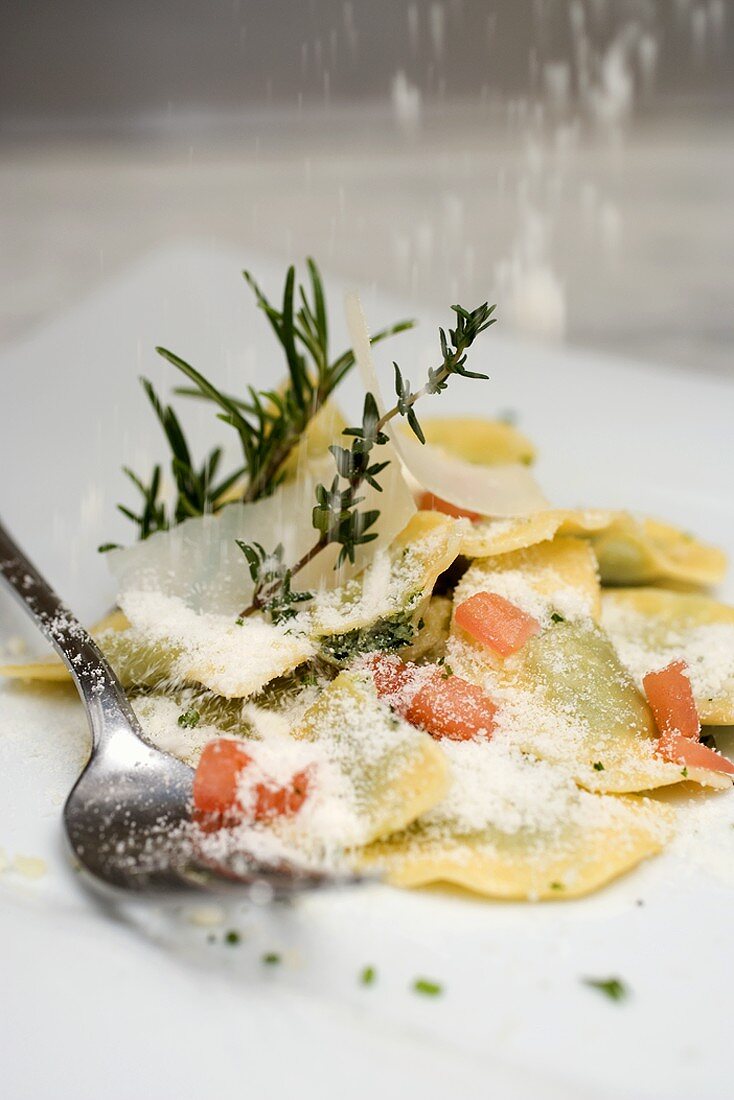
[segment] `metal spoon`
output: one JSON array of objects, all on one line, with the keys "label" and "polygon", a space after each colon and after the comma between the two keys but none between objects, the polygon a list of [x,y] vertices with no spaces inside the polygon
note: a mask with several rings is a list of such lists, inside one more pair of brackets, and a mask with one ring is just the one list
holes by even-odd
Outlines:
[{"label": "metal spoon", "polygon": [[160,893],[209,890],[219,891],[228,886],[254,886],[258,896],[287,896],[306,889],[357,879],[341,878],[284,865],[261,865],[240,855],[218,863],[205,859],[191,842],[192,770],[172,756],[148,745],[125,692],[101,650],[0,524],[0,575],[66,664],[85,707],[92,736],[91,757],[66,802],[63,815],[68,839],[78,863],[96,882],[127,891]]}]

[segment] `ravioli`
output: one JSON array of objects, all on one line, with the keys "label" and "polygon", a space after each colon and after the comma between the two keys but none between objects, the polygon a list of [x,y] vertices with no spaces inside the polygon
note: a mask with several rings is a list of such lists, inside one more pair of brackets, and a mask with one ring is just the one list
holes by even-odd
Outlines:
[{"label": "ravioli", "polygon": [[496,724],[521,749],[569,770],[575,781],[592,792],[624,794],[654,789],[688,780],[724,790],[732,785],[726,776],[701,769],[683,769],[656,756],[657,734],[651,711],[601,629],[589,620],[553,624],[527,643],[519,653],[503,662],[483,655],[480,647],[470,645],[457,632],[448,646],[448,658],[454,671],[482,687],[498,705]]},{"label": "ravioli", "polygon": [[413,888],[434,883],[452,884],[491,898],[525,900],[572,898],[590,892],[659,851],[671,834],[671,810],[649,799],[605,797],[578,789],[572,781],[546,762],[528,759],[498,742],[454,744],[451,748],[452,784],[449,797],[408,829],[372,845],[356,856],[359,869],[382,871],[391,884]]},{"label": "ravioli", "polygon": [[405,827],[440,801],[448,788],[448,768],[440,748],[427,734],[410,725],[378,700],[371,675],[343,671],[328,685],[314,704],[292,730],[293,738],[318,744],[348,779],[353,790],[356,814],[361,823],[361,836],[352,838],[353,843],[364,844]]},{"label": "ravioli", "polygon": [[[140,674],[142,670],[138,668],[131,670],[128,666],[134,648],[128,645],[130,624],[125,615],[119,610],[115,610],[89,629],[90,634],[99,644],[124,686],[147,681],[138,679],[130,673],[134,671]],[[71,678],[66,666],[55,655],[46,660],[36,661],[0,666],[0,675],[10,679],[44,682],[70,682]]]},{"label": "ravioli", "polygon": [[360,576],[349,582],[336,592],[319,594],[309,621],[309,630],[314,638],[331,638],[328,649],[337,655],[343,648],[347,657],[352,652],[356,632],[362,632],[361,643],[365,648],[364,632],[381,622],[406,624],[404,644],[411,641],[412,626],[417,624],[437,578],[457,557],[465,521],[458,521],[434,512],[420,510],[413,517],[387,550],[377,553],[372,563]]},{"label": "ravioli", "polygon": [[542,625],[550,621],[552,616],[564,618],[598,617],[600,610],[600,590],[595,557],[587,542],[580,539],[566,537],[543,542],[525,549],[507,553],[497,557],[479,559],[473,562],[457,586],[454,596],[455,606],[479,591],[496,592],[538,619]]},{"label": "ravioli", "polygon": [[665,667],[672,660],[683,659],[687,663],[694,696],[701,721],[708,725],[734,725],[734,608],[702,595],[651,588],[605,590],[602,600],[602,622],[620,658],[639,687],[646,672]]},{"label": "ravioli", "polygon": [[485,558],[527,548],[560,535],[566,536],[586,535],[605,530],[620,513],[592,509],[580,511],[564,510],[543,510],[527,516],[519,516],[503,519],[488,519],[475,522],[465,531],[461,551],[468,558]]},{"label": "ravioli", "polygon": [[399,652],[402,660],[415,663],[421,661],[430,661],[434,663],[444,656],[446,642],[449,635],[453,606],[452,600],[447,597],[434,595],[430,599],[421,614],[423,625],[417,632],[411,643]]},{"label": "ravioli", "polygon": [[246,698],[256,693],[272,680],[293,670],[315,655],[315,645],[303,634],[255,616],[236,621],[225,615],[198,613],[177,597],[155,592],[129,591],[121,596],[122,607],[144,647],[166,654],[171,661],[168,675],[173,682],[181,684],[200,684],[224,698]]},{"label": "ravioli", "polygon": [[534,462],[536,455],[535,448],[531,441],[513,426],[503,421],[480,418],[452,417],[423,417],[421,424],[427,444],[475,465],[488,466],[515,463],[529,465]]},{"label": "ravioli", "polygon": [[720,583],[726,574],[727,558],[723,551],[698,540],[693,536],[669,524],[650,518],[639,521],[629,515],[621,515],[605,530],[593,537],[592,542],[598,558],[602,583],[610,585],[647,585],[654,584],[708,587]]}]

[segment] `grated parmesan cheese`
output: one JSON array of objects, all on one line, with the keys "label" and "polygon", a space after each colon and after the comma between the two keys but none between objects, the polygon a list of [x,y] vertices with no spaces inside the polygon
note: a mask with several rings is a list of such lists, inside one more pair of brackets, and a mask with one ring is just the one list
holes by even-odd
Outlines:
[{"label": "grated parmesan cheese", "polygon": [[239,624],[227,616],[196,611],[179,598],[154,591],[134,590],[123,594],[119,600],[122,610],[147,643],[160,646],[174,653],[170,677],[183,683],[198,682],[225,698],[246,697],[256,692],[274,678],[290,671],[311,657],[315,651],[313,644],[302,635],[255,617],[246,619]]},{"label": "grated parmesan cheese", "polygon": [[681,628],[669,623],[663,636],[653,639],[648,632],[648,618],[630,608],[604,600],[602,623],[610,637],[620,658],[640,689],[644,676],[649,672],[663,668],[673,660],[682,658],[686,661],[694,694],[698,699],[709,700],[722,696],[734,697],[734,624],[723,623],[693,624]]},{"label": "grated parmesan cheese", "polygon": [[547,582],[550,592],[539,591],[533,577],[521,569],[498,571],[489,575],[468,571],[456,587],[455,604],[459,604],[477,593],[490,591],[501,596],[535,618],[544,627],[550,625],[554,612],[571,621],[589,618],[593,611],[592,603],[584,592],[563,583],[563,579],[551,571],[546,574]]}]

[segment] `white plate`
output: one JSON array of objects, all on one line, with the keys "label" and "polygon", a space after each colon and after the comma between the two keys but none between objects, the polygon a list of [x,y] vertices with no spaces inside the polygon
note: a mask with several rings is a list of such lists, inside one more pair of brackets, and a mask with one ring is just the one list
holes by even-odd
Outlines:
[{"label": "white plate", "polygon": [[[490,904],[436,893],[403,893],[380,888],[306,898],[290,909],[227,912],[224,926],[243,933],[238,947],[207,943],[208,932],[176,914],[146,908],[113,912],[82,892],[64,860],[59,831],[59,809],[87,750],[80,708],[70,697],[5,687],[0,703],[0,842],[8,852],[44,856],[49,874],[32,884],[7,871],[0,876],[1,978],[5,1011],[0,1029],[3,1094],[14,1097],[177,1097],[385,1096],[606,1097],[722,1098],[730,1094],[730,926],[734,892],[721,868],[734,867],[734,801],[726,795],[691,808],[713,839],[709,868],[668,853],[588,900],[532,906]],[[0,414],[0,515],[79,613],[93,618],[114,595],[96,544],[129,535],[112,504],[131,498],[118,470],[122,462],[144,469],[161,450],[158,432],[135,378],[143,371],[163,387],[177,381],[151,348],[164,343],[233,389],[252,378],[265,386],[280,369],[270,336],[239,277],[241,255],[185,245],[155,254],[123,278],[0,358],[4,400]],[[731,491],[733,387],[727,383],[506,341],[496,327],[473,359],[489,367],[491,383],[460,382],[440,398],[442,411],[517,409],[522,427],[541,445],[541,481],[555,502],[637,507],[672,519],[734,550],[734,503]],[[435,317],[387,349],[415,380],[436,352],[435,324],[447,318]],[[583,977],[622,976],[634,993],[618,1005],[582,985]],[[373,328],[402,314],[401,305],[367,294],[364,302]],[[211,436],[212,414],[192,403],[185,411],[201,445]],[[422,974],[445,983],[442,997],[422,1000],[408,988]],[[34,636],[0,592],[3,632]],[[246,258],[269,290],[278,290],[281,272],[270,260]],[[375,987],[361,988],[357,974],[369,962],[379,969]],[[263,967],[261,954],[272,949],[283,954],[281,967]],[[334,283],[330,294],[335,315],[344,287]],[[336,315],[337,343],[345,343],[344,326]]]}]

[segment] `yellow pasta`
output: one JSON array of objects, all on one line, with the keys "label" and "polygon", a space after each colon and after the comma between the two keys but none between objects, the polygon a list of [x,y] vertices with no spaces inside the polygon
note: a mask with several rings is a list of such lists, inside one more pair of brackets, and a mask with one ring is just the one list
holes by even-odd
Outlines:
[{"label": "yellow pasta", "polygon": [[[90,633],[98,642],[126,687],[135,682],[127,673],[127,663],[124,651],[126,647],[114,636],[129,629],[130,624],[122,612],[116,609],[90,628]],[[0,666],[0,675],[10,679],[43,682],[71,682],[70,674],[59,658],[54,655],[47,660],[10,664]]]},{"label": "yellow pasta", "polygon": [[512,463],[531,464],[535,459],[536,452],[532,442],[513,426],[501,421],[478,418],[448,417],[444,418],[422,418],[421,422],[426,442],[468,462],[478,465],[498,465]]},{"label": "yellow pasta", "polygon": [[734,608],[702,595],[651,588],[628,589],[609,589],[603,593],[603,624],[622,660],[640,687],[645,673],[667,666],[670,661],[682,659],[687,663],[694,696],[701,721],[708,725],[734,725]]},{"label": "yellow pasta", "polygon": [[465,523],[430,511],[418,511],[386,551],[380,555],[363,573],[336,592],[323,594],[311,615],[310,630],[314,637],[350,634],[355,631],[363,631],[380,620],[393,620],[398,616],[417,623],[437,578],[457,557]]},{"label": "yellow pasta", "polygon": [[725,575],[727,560],[723,551],[698,540],[691,535],[673,526],[651,518],[639,521],[628,515],[621,515],[608,528],[591,539],[598,558],[602,582],[611,585],[635,585],[666,584],[707,587],[720,583]]},{"label": "yellow pasta", "polygon": [[558,539],[526,550],[474,563],[457,589],[456,603],[481,590],[496,592],[537,617],[545,629],[506,661],[453,625],[447,652],[453,670],[482,688],[499,703],[498,721],[519,748],[571,770],[576,781],[591,791],[609,793],[638,792],[681,782],[683,778],[713,787],[730,787],[729,779],[714,772],[690,768],[683,777],[681,768],[665,761],[656,753],[658,734],[649,708],[603,631],[594,622],[589,612],[597,612],[598,591],[594,568],[581,565],[590,551],[587,545],[573,539]]},{"label": "yellow pasta", "polygon": [[[334,476],[329,446],[341,438],[346,421],[330,401],[311,420],[263,499],[190,520],[117,556],[120,607],[92,630],[132,699],[147,738],[203,772],[212,759],[214,791],[224,769],[220,832],[198,838],[241,853],[341,870],[377,871],[396,887],[447,885],[500,901],[583,897],[661,850],[673,832],[674,810],[649,793],[687,781],[717,789],[732,787],[724,757],[661,737],[643,690],[645,673],[684,659],[700,717],[706,725],[734,725],[734,608],[688,590],[718,583],[727,564],[724,553],[661,521],[603,509],[550,509],[533,479],[534,446],[506,423],[469,418],[421,419],[428,446],[423,449],[404,423],[381,441],[386,493],[354,476],[362,510],[383,509],[378,542],[349,541],[350,501],[333,493],[330,510],[341,537],[323,539],[291,513]],[[49,682],[70,680],[60,660],[1,666],[5,677]],[[414,508],[421,488],[467,515],[487,514],[476,522]],[[241,535],[265,546],[251,572],[241,554]],[[358,358],[370,355],[364,323],[352,333]],[[355,560],[334,573],[341,539]],[[231,745],[232,739],[246,740],[246,753]],[[688,758],[708,768],[685,767]]]},{"label": "yellow pasta", "polygon": [[597,618],[600,612],[600,590],[596,559],[587,542],[578,538],[563,537],[495,557],[479,559],[472,564],[459,583],[455,593],[455,603],[459,603],[478,591],[496,592],[530,613],[541,618],[555,613],[564,618],[583,616]]},{"label": "yellow pasta", "polygon": [[500,555],[527,548],[553,538],[557,535],[570,536],[582,536],[605,530],[619,514],[602,510],[544,510],[525,516],[512,517],[508,519],[482,520],[473,523],[464,533],[461,550],[463,555],[470,558],[482,558]]},{"label": "yellow pasta", "polygon": [[[672,832],[672,813],[668,808],[651,800],[632,797],[619,798],[591,794],[554,780],[549,791],[530,789],[538,796],[545,792],[553,805],[541,807],[536,821],[533,812],[523,814],[523,796],[519,795],[519,813],[498,809],[498,821],[488,821],[483,827],[468,831],[464,823],[441,815],[441,806],[408,828],[354,854],[358,869],[382,871],[389,883],[407,888],[437,884],[451,884],[490,898],[512,900],[565,899],[589,893],[659,851]],[[527,762],[518,765],[518,772],[538,770],[544,766]]]},{"label": "yellow pasta", "polygon": [[404,828],[441,800],[448,786],[448,769],[440,749],[430,737],[393,714],[377,697],[370,677],[342,671],[324,691],[291,732],[295,739],[318,743],[348,778],[353,789],[356,812],[363,823],[364,833],[360,840],[365,843]]}]

